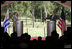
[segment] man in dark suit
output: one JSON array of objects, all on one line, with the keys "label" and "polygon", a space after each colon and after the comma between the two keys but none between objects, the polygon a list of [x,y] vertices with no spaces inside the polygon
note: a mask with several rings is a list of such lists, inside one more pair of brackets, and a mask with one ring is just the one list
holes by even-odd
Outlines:
[{"label": "man in dark suit", "polygon": [[17,32],[16,26],[17,26],[16,22],[18,21],[18,13],[16,12],[14,12],[13,16],[12,20],[13,18],[13,32]]},{"label": "man in dark suit", "polygon": [[56,21],[56,16],[54,11],[53,11],[51,16],[50,17],[51,22],[52,21]]}]

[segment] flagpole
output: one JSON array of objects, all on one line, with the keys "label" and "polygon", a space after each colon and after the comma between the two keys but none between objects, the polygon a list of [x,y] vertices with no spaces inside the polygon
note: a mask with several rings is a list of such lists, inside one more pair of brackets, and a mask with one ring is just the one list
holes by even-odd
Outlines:
[{"label": "flagpole", "polygon": [[[10,34],[10,24],[8,28],[9,32],[9,36]],[[9,9],[8,8],[8,10],[9,10]]]}]

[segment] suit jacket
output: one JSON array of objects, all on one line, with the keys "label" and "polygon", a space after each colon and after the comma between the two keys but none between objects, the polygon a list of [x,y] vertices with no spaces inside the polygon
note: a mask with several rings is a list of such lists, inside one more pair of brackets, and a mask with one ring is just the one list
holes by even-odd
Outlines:
[{"label": "suit jacket", "polygon": [[12,20],[13,18],[13,21],[18,21],[18,19],[17,18],[13,16]]},{"label": "suit jacket", "polygon": [[56,15],[52,16],[51,14],[50,19],[50,20],[55,21],[56,21]]},{"label": "suit jacket", "polygon": [[13,18],[13,32],[17,32],[17,26],[16,28],[17,24],[16,22],[19,20],[17,18],[13,16],[12,20]]}]

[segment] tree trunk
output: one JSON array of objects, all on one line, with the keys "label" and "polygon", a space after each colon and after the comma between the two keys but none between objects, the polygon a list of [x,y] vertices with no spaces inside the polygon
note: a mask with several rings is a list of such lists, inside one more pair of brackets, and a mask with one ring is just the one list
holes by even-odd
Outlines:
[{"label": "tree trunk", "polygon": [[44,1],[44,6],[45,16],[45,20],[47,18],[47,14],[46,3]]},{"label": "tree trunk", "polygon": [[34,14],[34,8],[32,12],[33,16],[33,26],[34,28],[34,23],[35,19]]}]

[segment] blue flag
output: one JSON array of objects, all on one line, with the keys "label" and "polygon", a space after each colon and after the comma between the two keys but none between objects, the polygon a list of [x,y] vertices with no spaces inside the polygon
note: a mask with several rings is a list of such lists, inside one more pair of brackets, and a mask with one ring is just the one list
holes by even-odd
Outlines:
[{"label": "blue flag", "polygon": [[7,32],[7,27],[10,26],[9,15],[9,10],[7,10],[7,12],[3,23],[4,31],[5,32]]}]

